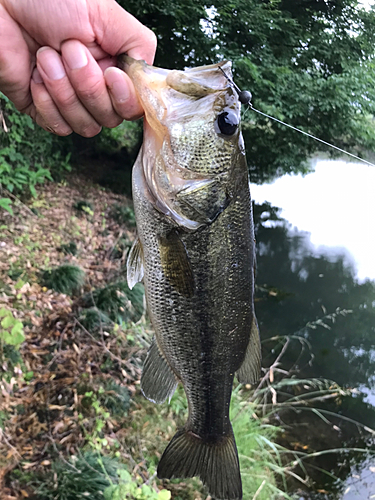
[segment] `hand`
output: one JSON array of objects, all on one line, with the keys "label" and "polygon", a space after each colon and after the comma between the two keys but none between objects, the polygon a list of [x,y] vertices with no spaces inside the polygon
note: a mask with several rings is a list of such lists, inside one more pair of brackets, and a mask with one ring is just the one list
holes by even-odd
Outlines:
[{"label": "hand", "polygon": [[100,132],[101,126],[115,127],[125,119],[135,119],[144,113],[138,101],[132,83],[125,73],[115,67],[115,56],[124,52],[137,59],[143,59],[152,64],[156,48],[156,38],[154,34],[118,5],[115,0],[0,0],[0,91],[7,95],[20,111],[28,114],[43,128],[59,135],[68,135],[73,131],[90,138]]}]

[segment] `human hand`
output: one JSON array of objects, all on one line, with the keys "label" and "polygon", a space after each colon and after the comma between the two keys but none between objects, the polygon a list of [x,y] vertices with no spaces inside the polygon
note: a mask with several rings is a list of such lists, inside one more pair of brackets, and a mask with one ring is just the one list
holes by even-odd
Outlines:
[{"label": "human hand", "polygon": [[156,38],[154,34],[112,0],[0,0],[0,89],[15,105],[21,112],[29,114],[40,126],[59,135],[69,135],[72,131],[89,138],[100,132],[101,126],[115,127],[124,119],[134,119],[142,115],[143,111],[137,99],[132,83],[126,74],[115,67],[117,55],[124,52],[137,59],[143,59],[152,64],[156,48]]}]

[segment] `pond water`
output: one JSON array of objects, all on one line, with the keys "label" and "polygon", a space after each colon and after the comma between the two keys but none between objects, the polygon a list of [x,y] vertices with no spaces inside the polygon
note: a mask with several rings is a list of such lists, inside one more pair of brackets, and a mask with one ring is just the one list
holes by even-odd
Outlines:
[{"label": "pond water", "polygon": [[[314,160],[315,172],[304,176],[285,176],[268,185],[251,185],[254,202],[258,252],[256,309],[264,347],[264,364],[270,364],[274,358],[276,347],[272,350],[267,339],[275,336],[296,335],[283,359],[284,368],[292,371],[297,377],[316,378],[336,382],[350,394],[316,403],[320,416],[305,408],[280,415],[281,424],[285,430],[282,444],[307,450],[343,449],[347,451],[326,454],[305,461],[314,484],[306,489],[295,485],[301,499],[358,500],[375,498],[375,458],[361,450],[374,450],[374,436],[364,426],[375,428],[375,198],[375,168],[342,160],[332,161],[319,159]],[[304,339],[312,347],[301,350],[301,343],[297,339]],[[334,477],[329,476],[320,470],[328,470]]]}]

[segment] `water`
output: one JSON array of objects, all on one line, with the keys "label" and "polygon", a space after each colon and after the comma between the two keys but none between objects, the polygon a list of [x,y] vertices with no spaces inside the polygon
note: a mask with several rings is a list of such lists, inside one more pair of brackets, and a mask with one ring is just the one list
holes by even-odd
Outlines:
[{"label": "water", "polygon": [[[258,290],[256,308],[263,339],[279,335],[288,335],[297,332],[311,343],[311,352],[300,352],[300,344],[293,345],[284,359],[285,368],[294,370],[298,376],[322,378],[337,382],[341,387],[351,389],[351,395],[320,405],[323,409],[359,422],[369,427],[375,427],[375,238],[373,229],[375,217],[375,169],[361,164],[316,159],[315,172],[306,176],[285,176],[270,185],[252,186],[252,195],[254,199],[258,249]],[[302,498],[340,500],[351,500],[375,498],[375,460],[359,452],[325,455],[311,462],[313,466],[331,471],[340,481],[334,480],[313,467],[309,472],[315,483],[311,493],[300,492]],[[312,450],[327,448],[370,448],[373,444],[373,437],[364,429],[337,417],[330,417],[328,424],[311,412],[302,412],[284,415],[285,445],[297,442]],[[322,317],[326,327],[306,328],[306,324]],[[271,363],[274,355],[267,348],[266,341],[264,363]],[[325,316],[335,314],[335,322]]]}]

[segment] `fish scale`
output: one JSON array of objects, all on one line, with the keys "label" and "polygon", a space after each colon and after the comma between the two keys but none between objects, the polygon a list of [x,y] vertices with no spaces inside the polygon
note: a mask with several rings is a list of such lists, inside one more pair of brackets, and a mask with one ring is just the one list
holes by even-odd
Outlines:
[{"label": "fish scale", "polygon": [[240,128],[240,105],[236,94],[219,68],[230,74],[230,62],[179,72],[150,67],[146,63],[122,56],[119,64],[131,78],[145,111],[145,127],[144,142],[133,170],[133,195],[138,237],[130,252],[128,260],[128,280],[130,288],[143,279],[148,310],[156,336],[145,362],[140,385],[145,396],[158,404],[171,397],[178,383],[182,383],[187,397],[189,412],[185,426],[176,433],[164,452],[158,467],[158,477],[165,478],[199,476],[213,497],[219,500],[236,500],[243,497],[237,450],[229,417],[229,409],[234,375],[243,383],[255,383],[260,372],[260,345],[253,304],[255,255],[252,211],[247,167]]}]

